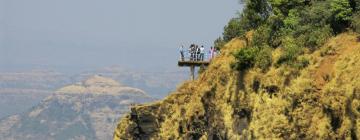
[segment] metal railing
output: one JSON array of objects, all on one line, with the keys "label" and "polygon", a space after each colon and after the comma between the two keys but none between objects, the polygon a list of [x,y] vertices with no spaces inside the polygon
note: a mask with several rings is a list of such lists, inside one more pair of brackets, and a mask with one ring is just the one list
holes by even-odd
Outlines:
[{"label": "metal railing", "polygon": [[216,53],[213,54],[213,55],[209,53],[203,53],[205,54],[197,53],[184,52],[182,57],[181,52],[179,56],[179,61],[211,61],[211,58],[212,60],[215,56],[216,58]]}]

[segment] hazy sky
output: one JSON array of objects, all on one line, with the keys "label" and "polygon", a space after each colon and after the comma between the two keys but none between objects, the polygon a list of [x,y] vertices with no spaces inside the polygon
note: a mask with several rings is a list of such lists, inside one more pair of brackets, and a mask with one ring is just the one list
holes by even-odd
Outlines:
[{"label": "hazy sky", "polygon": [[114,65],[120,66],[125,68],[158,71],[165,69],[176,70],[176,64],[178,57],[178,47],[182,44],[187,45],[193,42],[209,47],[217,37],[221,35],[224,26],[230,18],[235,16],[241,8],[237,0],[0,0],[0,71],[21,70],[39,68],[48,68],[56,70],[79,71]]}]

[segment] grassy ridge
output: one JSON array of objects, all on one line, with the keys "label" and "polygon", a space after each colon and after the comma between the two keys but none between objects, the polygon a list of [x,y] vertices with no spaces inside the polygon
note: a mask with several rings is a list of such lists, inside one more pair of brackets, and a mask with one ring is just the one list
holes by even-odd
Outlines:
[{"label": "grassy ridge", "polygon": [[[211,63],[209,67],[197,80],[186,82],[173,93],[162,101],[152,104],[134,107],[129,115],[122,120],[115,132],[114,139],[135,139],[139,138],[150,139],[213,139],[217,138],[226,139],[319,139],[340,139],[360,137],[360,95],[360,74],[358,70],[360,66],[360,44],[355,33],[344,33],[332,38],[316,51],[304,55],[309,61],[309,65],[299,70],[299,69],[286,65],[276,67],[272,66],[265,72],[259,68],[251,68],[246,71],[233,70],[230,64],[236,62],[233,52],[246,47],[246,42],[236,38],[223,47],[223,53]],[[272,51],[272,59],[279,59],[283,48],[277,48]]]}]

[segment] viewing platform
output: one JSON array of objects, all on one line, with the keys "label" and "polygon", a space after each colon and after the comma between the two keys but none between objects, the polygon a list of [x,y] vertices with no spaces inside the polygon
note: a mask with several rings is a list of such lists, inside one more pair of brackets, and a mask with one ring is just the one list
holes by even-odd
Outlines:
[{"label": "viewing platform", "polygon": [[185,61],[179,60],[178,62],[178,66],[181,67],[197,66],[199,67],[200,66],[208,66],[210,63],[210,61],[189,61],[183,60]]},{"label": "viewing platform", "polygon": [[195,78],[195,67],[198,67],[205,68],[210,64],[211,58],[209,55],[205,54],[202,56],[198,55],[184,54],[184,57],[180,56],[180,58],[178,62],[178,66],[181,67],[190,67],[190,76],[193,81]]}]

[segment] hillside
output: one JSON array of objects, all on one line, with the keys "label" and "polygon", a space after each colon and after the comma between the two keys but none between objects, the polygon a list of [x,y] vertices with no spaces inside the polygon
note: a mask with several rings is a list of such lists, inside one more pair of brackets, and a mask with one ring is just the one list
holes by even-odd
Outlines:
[{"label": "hillside", "polygon": [[82,140],[111,139],[112,135],[112,130],[116,127],[115,122],[121,116],[129,111],[129,107],[133,104],[135,104],[153,101],[143,90],[125,86],[109,78],[96,75],[81,82],[61,88],[51,95],[46,98],[38,105],[21,114],[11,116],[0,120],[0,140],[12,140],[17,139],[36,140],[42,139],[51,140],[67,140],[65,139]]},{"label": "hillside", "polygon": [[[276,61],[272,61],[271,67],[265,70],[255,67],[242,71],[235,70],[230,66],[237,61],[233,54],[240,49],[247,47],[246,41],[235,38],[223,47],[221,55],[211,62],[210,66],[194,81],[188,81],[183,84],[174,92],[163,100],[155,103],[133,107],[130,114],[121,119],[114,133],[114,140],[127,139],[257,139],[360,139],[360,41],[357,33],[347,32],[330,38],[321,46],[314,51],[307,50],[301,57],[308,59],[308,64],[302,68],[285,65],[276,66]],[[272,59],[277,61],[285,50],[281,46],[271,51]],[[250,36],[247,40],[251,40]]]}]

